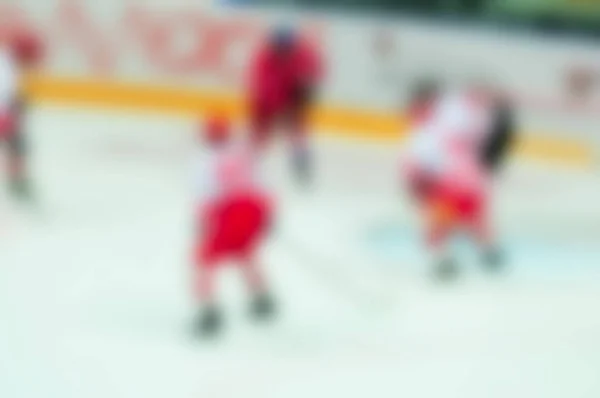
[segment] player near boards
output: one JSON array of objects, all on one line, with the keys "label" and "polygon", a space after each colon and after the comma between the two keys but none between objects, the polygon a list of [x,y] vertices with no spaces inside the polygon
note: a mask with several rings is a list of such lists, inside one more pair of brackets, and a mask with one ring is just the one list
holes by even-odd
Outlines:
[{"label": "player near boards", "polygon": [[25,133],[25,120],[29,101],[24,89],[24,76],[40,63],[42,56],[42,46],[39,38],[31,32],[17,31],[0,38],[0,143],[7,148],[8,167],[10,190],[14,197],[18,199],[31,199],[32,191],[31,182],[29,178],[27,148]]},{"label": "player near boards", "polygon": [[291,27],[280,26],[273,29],[251,59],[249,84],[247,97],[252,137],[256,145],[263,147],[269,144],[277,127],[283,127],[288,135],[292,149],[292,168],[297,179],[302,183],[311,183],[313,175],[313,162],[308,133],[308,120],[309,112],[315,101],[318,88],[322,79],[323,69],[321,56],[316,46]]},{"label": "player near boards", "polygon": [[225,261],[233,261],[238,267],[244,277],[251,294],[250,313],[254,318],[260,320],[270,317],[275,312],[274,303],[259,265],[259,252],[268,234],[272,221],[274,207],[273,198],[263,182],[259,172],[255,147],[248,142],[238,142],[233,139],[230,126],[226,118],[212,117],[206,124],[201,140],[205,148],[197,153],[194,159],[194,169],[196,225],[193,254],[194,260],[194,289],[201,307],[198,316],[195,331],[202,335],[214,335],[222,328],[222,314],[216,299],[215,284],[216,274]]},{"label": "player near boards", "polygon": [[514,139],[514,125],[511,105],[491,86],[473,83],[462,89],[442,90],[435,82],[428,82],[418,88],[411,104],[410,111],[414,126],[410,136],[402,167],[409,191],[424,215],[427,247],[433,255],[435,276],[441,279],[451,279],[459,274],[458,265],[450,250],[451,242],[457,233],[466,232],[481,251],[483,265],[490,270],[499,270],[504,262],[490,221],[490,192],[492,183],[509,150]]}]

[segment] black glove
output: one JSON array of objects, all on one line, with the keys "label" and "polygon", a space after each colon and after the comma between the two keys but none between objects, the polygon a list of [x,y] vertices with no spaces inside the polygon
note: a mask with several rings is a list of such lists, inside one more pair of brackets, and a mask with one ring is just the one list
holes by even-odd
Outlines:
[{"label": "black glove", "polygon": [[484,145],[482,152],[482,161],[485,167],[494,172],[502,165],[503,161],[512,147],[515,140],[516,130],[514,118],[514,112],[509,104],[503,103],[497,104],[495,119],[488,140]]},{"label": "black glove", "polygon": [[295,107],[301,109],[310,106],[314,99],[315,90],[312,84],[303,83],[299,83],[294,87],[292,95],[292,100]]}]

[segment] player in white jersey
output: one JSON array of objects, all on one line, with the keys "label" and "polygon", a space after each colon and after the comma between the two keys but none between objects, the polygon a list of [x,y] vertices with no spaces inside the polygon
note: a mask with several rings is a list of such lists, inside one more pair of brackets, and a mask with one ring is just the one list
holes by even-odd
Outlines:
[{"label": "player in white jersey", "polygon": [[264,241],[270,227],[273,210],[272,198],[259,175],[257,159],[251,145],[234,141],[231,136],[230,127],[225,119],[215,118],[209,120],[205,130],[204,141],[207,147],[196,154],[194,167],[196,219],[197,228],[194,249],[195,277],[195,291],[202,307],[197,324],[197,332],[210,335],[219,331],[222,323],[222,317],[215,299],[214,282],[215,273],[225,260],[235,261],[242,272],[252,295],[251,314],[260,320],[273,314],[274,306],[258,263],[257,252]]},{"label": "player in white jersey", "polygon": [[31,33],[19,31],[0,39],[0,144],[5,143],[8,149],[8,167],[10,187],[14,196],[21,199],[28,199],[31,194],[31,187],[27,167],[27,154],[24,129],[26,108],[28,102],[22,86],[23,75],[32,68],[38,65],[41,59],[41,45],[36,36]]},{"label": "player in white jersey", "polygon": [[501,261],[490,228],[488,215],[489,189],[491,174],[482,159],[481,154],[485,149],[494,125],[494,99],[481,90],[464,90],[432,95],[420,99],[418,119],[411,133],[403,161],[403,167],[410,191],[424,214],[426,225],[427,244],[434,257],[436,276],[444,278],[455,277],[458,273],[458,268],[449,251],[449,241],[459,230],[468,232],[483,253],[484,263],[495,270]]}]

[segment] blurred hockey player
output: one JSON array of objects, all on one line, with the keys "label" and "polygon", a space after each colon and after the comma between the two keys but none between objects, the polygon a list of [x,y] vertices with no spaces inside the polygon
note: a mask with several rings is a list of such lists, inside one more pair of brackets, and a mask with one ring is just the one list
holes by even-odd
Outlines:
[{"label": "blurred hockey player", "polygon": [[251,129],[255,144],[262,147],[269,143],[277,126],[281,124],[288,132],[292,147],[292,167],[297,179],[303,183],[308,183],[312,180],[313,164],[309,140],[307,133],[308,113],[315,101],[316,93],[322,77],[322,64],[320,55],[315,48],[290,27],[276,27],[252,59],[248,98]]},{"label": "blurred hockey player", "polygon": [[[499,123],[496,98],[489,91],[474,87],[469,89],[444,92],[429,89],[412,104],[415,129],[411,134],[403,167],[409,190],[424,213],[428,248],[434,257],[435,275],[442,279],[449,279],[458,275],[458,267],[448,248],[451,239],[459,232],[467,232],[482,251],[483,264],[495,270],[501,265],[501,257],[492,232],[489,217],[490,187],[494,170],[506,153],[508,139],[493,138],[506,133],[510,128]],[[502,144],[492,144],[497,140]]]},{"label": "blurred hockey player", "polygon": [[24,129],[28,100],[23,89],[23,76],[40,63],[42,55],[42,50],[40,41],[34,34],[29,32],[19,31],[0,39],[0,144],[5,144],[8,152],[8,168],[10,188],[12,194],[19,199],[27,199],[31,197],[32,189],[27,166],[27,156],[26,139]]},{"label": "blurred hockey player", "polygon": [[254,146],[232,141],[230,126],[226,120],[221,118],[212,118],[206,125],[203,140],[208,149],[196,155],[194,167],[196,190],[197,233],[194,250],[195,272],[195,288],[198,299],[202,306],[197,323],[197,332],[206,335],[212,335],[218,332],[222,325],[222,315],[216,301],[214,286],[215,275],[223,261],[232,260],[238,265],[252,294],[251,315],[258,319],[268,318],[274,311],[274,303],[270,296],[258,262],[257,251],[262,245],[270,228],[273,211],[272,198],[262,182],[257,169],[257,160]]}]

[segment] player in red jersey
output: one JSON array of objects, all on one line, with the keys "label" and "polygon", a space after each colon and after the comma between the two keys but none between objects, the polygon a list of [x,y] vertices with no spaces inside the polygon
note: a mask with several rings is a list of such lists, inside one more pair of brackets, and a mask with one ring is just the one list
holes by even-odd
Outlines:
[{"label": "player in red jersey", "polygon": [[194,168],[196,191],[196,211],[197,235],[194,249],[195,275],[195,291],[202,306],[197,325],[199,333],[211,335],[219,331],[222,323],[222,316],[215,299],[214,282],[215,275],[223,261],[232,260],[240,267],[252,295],[251,312],[256,318],[266,318],[274,312],[274,304],[270,296],[258,262],[257,250],[262,246],[271,225],[273,213],[272,197],[261,180],[253,146],[232,141],[229,123],[223,118],[214,118],[208,121],[203,140],[209,149],[196,155]]},{"label": "player in red jersey", "polygon": [[295,175],[301,182],[309,182],[312,178],[312,160],[307,134],[308,113],[314,103],[318,87],[322,79],[323,71],[321,57],[315,46],[292,29],[287,27],[279,27],[273,31],[252,59],[248,97],[251,129],[255,144],[262,146],[267,145],[273,135],[275,129],[280,123],[288,131],[292,146],[292,164]]},{"label": "player in red jersey", "polygon": [[31,185],[27,168],[27,155],[26,140],[24,128],[26,113],[29,101],[23,88],[23,76],[28,73],[42,61],[42,45],[38,36],[31,32],[25,31],[16,31],[0,40],[0,143],[5,143],[8,149],[8,161],[9,179],[11,191],[15,197],[22,199],[31,198]]}]

